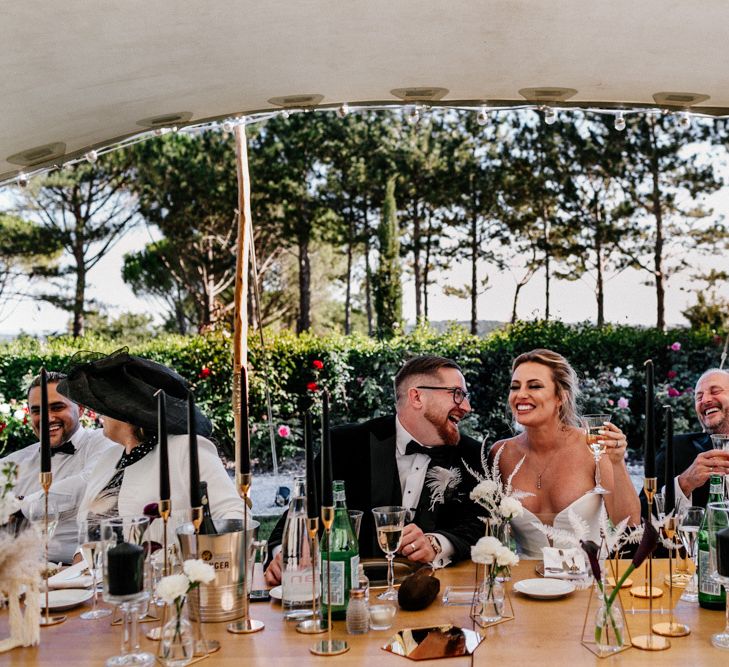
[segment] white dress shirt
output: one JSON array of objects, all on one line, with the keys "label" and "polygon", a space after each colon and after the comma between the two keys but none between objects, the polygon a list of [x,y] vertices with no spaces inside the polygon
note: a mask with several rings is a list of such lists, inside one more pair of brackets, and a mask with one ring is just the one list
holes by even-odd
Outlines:
[{"label": "white dress shirt", "polygon": [[[58,524],[53,537],[49,543],[49,560],[70,563],[78,543],[77,509],[98,459],[106,451],[117,446],[110,440],[105,437],[101,429],[89,429],[79,426],[70,438],[76,450],[74,454],[57,453],[51,457],[51,468],[53,479],[50,491],[50,500],[56,504],[60,515]],[[14,462],[19,466],[17,484],[13,492],[18,496],[24,496],[22,503],[22,511],[27,517],[32,503],[42,498],[43,493],[40,483],[40,443],[35,443],[0,459],[0,465],[6,462]]]},{"label": "white dress shirt", "polygon": [[[412,440],[423,446],[428,447],[415,439],[401,424],[398,417],[396,417],[396,459],[402,494],[402,506],[411,509],[413,516],[419,503],[430,461],[430,457],[424,454],[406,454],[407,444]],[[442,534],[432,533],[442,547],[441,551],[433,562],[434,567],[444,567],[449,563],[454,552],[453,546],[449,539]]]}]

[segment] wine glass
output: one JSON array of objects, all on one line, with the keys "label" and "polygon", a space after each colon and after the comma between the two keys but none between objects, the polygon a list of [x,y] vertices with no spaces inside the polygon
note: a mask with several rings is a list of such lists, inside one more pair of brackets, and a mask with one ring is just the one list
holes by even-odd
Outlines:
[{"label": "wine glass", "polygon": [[[708,503],[707,508],[709,553],[709,572],[714,580],[724,586],[725,590],[729,594],[729,502]],[[726,621],[724,631],[712,635],[711,640],[713,645],[719,648],[729,649],[729,605],[726,605]]]},{"label": "wine glass", "polygon": [[101,618],[112,614],[111,609],[107,608],[97,608],[97,598],[98,572],[100,564],[101,548],[101,527],[99,521],[83,520],[79,520],[79,527],[78,540],[80,547],[81,553],[92,577],[92,589],[93,593],[92,602],[92,609],[81,614],[80,618],[84,620],[91,620]]},{"label": "wine glass", "polygon": [[123,613],[124,625],[122,633],[121,653],[106,660],[105,667],[118,667],[137,666],[152,667],[155,659],[151,653],[143,652],[139,645],[137,622],[141,610],[145,606],[150,594],[145,587],[145,549],[142,545],[150,518],[143,516],[108,518],[101,521],[101,532],[103,572],[103,595],[106,602],[118,605]]},{"label": "wine glass", "polygon": [[390,600],[397,600],[397,592],[394,587],[394,576],[393,563],[395,554],[400,547],[407,509],[401,506],[380,506],[372,509],[376,530],[378,544],[385,554],[388,562],[387,581],[387,590],[378,596],[379,599]]},{"label": "wine glass", "polygon": [[[699,528],[703,519],[705,512],[704,508],[696,506],[684,508],[679,514],[678,519],[678,532],[684,547],[692,560],[696,569],[697,547],[697,540]],[[698,601],[698,592],[696,580],[696,573],[690,579],[680,599],[686,601],[694,602]]]},{"label": "wine glass", "polygon": [[[56,503],[49,495],[46,506],[46,496],[42,495],[41,497],[31,502],[28,508],[27,516],[34,529],[39,533],[43,546],[47,549],[49,541],[52,539],[58,524],[59,518],[59,511]],[[46,518],[46,510],[47,512],[47,521]]]},{"label": "wine glass", "polygon": [[588,415],[583,415],[581,419],[586,432],[586,443],[595,461],[595,486],[590,493],[603,495],[611,493],[601,485],[600,459],[606,448],[603,438],[599,431],[604,428],[604,424],[610,420],[610,415],[606,414],[592,414]]},{"label": "wine glass", "polygon": [[[710,439],[711,437],[712,446],[714,450],[729,451],[729,435],[723,434],[711,434]],[[724,475],[724,492],[726,498],[729,494],[729,476]]]}]

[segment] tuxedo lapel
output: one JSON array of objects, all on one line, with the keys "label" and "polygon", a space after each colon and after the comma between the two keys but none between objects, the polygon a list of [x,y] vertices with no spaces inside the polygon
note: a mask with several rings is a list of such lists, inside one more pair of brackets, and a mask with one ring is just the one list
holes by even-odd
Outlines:
[{"label": "tuxedo lapel", "polygon": [[396,439],[394,433],[380,440],[375,434],[370,433],[370,494],[372,507],[388,505],[399,505],[402,501],[402,494],[397,467],[395,449],[396,451]]}]

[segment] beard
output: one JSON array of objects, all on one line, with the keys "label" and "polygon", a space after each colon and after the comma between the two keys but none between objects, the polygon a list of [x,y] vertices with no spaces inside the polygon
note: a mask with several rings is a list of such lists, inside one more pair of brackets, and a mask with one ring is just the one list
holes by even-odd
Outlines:
[{"label": "beard", "polygon": [[431,411],[426,410],[424,413],[424,418],[433,425],[442,441],[446,445],[457,445],[460,439],[460,433],[456,424],[455,424],[448,419],[450,412],[444,415]]},{"label": "beard", "polygon": [[710,435],[722,435],[729,434],[729,415],[723,412],[723,418],[721,422],[716,423],[712,425],[707,425],[702,421],[702,425],[705,432]]}]

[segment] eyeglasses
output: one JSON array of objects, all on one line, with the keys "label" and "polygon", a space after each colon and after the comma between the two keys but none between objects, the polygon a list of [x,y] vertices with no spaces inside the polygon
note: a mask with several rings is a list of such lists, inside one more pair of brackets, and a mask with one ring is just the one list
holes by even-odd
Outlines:
[{"label": "eyeglasses", "polygon": [[417,389],[436,390],[446,391],[452,394],[454,403],[459,406],[463,403],[464,400],[468,400],[470,396],[469,392],[465,391],[458,387],[448,387],[426,386],[416,386]]}]

